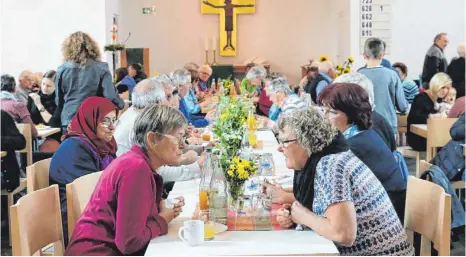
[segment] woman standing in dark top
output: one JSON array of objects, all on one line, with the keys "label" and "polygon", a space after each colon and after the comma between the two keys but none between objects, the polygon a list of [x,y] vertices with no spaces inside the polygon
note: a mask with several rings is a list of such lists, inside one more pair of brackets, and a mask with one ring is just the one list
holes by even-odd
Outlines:
[{"label": "woman standing in dark top", "polygon": [[41,84],[41,90],[37,93],[30,93],[28,100],[27,107],[31,115],[31,118],[36,125],[41,124],[48,125],[52,127],[61,127],[59,117],[54,116],[55,111],[57,107],[55,100],[56,95],[55,92],[55,83],[56,71],[50,70],[44,74]]},{"label": "woman standing in dark top", "polygon": [[465,53],[466,43],[463,43],[459,45],[457,49],[459,57],[451,61],[450,65],[448,67],[447,72],[450,77],[451,77],[452,81],[452,85],[457,91],[457,98],[459,98],[463,96],[465,96]]},{"label": "woman standing in dark top", "polygon": [[452,85],[452,81],[450,77],[445,73],[440,72],[434,75],[430,81],[429,85],[429,89],[417,95],[412,103],[410,111],[408,115],[407,122],[407,139],[408,145],[417,151],[426,151],[427,145],[426,138],[419,136],[415,134],[410,131],[411,124],[427,124],[427,120],[429,117],[429,115],[437,112],[435,106],[438,100],[444,98],[448,93]]}]

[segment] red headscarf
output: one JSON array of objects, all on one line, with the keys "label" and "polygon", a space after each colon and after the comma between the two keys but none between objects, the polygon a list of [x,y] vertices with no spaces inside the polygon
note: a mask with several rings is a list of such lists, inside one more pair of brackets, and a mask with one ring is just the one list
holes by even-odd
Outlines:
[{"label": "red headscarf", "polygon": [[116,110],[118,110],[117,106],[113,104],[110,100],[100,97],[90,97],[83,102],[79,108],[77,113],[72,120],[68,127],[68,133],[63,138],[63,140],[69,137],[78,136],[82,137],[88,141],[102,157],[110,154],[113,155],[117,152],[117,144],[114,138],[109,142],[99,139],[96,134],[98,125],[109,112]]}]

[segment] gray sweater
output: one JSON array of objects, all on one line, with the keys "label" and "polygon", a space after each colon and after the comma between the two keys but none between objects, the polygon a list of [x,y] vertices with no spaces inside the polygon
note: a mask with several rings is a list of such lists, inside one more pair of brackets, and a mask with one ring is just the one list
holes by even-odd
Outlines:
[{"label": "gray sweater", "polygon": [[392,128],[395,135],[397,132],[397,118],[396,109],[402,113],[406,112],[408,108],[408,104],[405,98],[403,87],[400,79],[397,73],[387,68],[380,66],[372,68],[363,68],[358,71],[365,75],[372,81],[374,88],[374,97],[375,111],[384,117],[388,122]]}]

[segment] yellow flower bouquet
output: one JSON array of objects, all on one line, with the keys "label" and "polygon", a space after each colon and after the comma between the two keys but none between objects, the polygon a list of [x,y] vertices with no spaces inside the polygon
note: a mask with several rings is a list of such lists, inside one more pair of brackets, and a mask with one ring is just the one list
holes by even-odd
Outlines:
[{"label": "yellow flower bouquet", "polygon": [[251,161],[247,160],[242,160],[237,156],[230,161],[226,174],[226,178],[229,185],[228,189],[230,197],[230,206],[236,206],[237,200],[241,195],[243,191],[244,182],[248,180],[250,176],[255,174],[257,172],[257,168],[255,164]]},{"label": "yellow flower bouquet", "polygon": [[351,67],[354,61],[354,58],[350,56],[343,64],[339,64],[336,66],[337,76],[337,77],[342,75],[344,74],[351,73]]}]

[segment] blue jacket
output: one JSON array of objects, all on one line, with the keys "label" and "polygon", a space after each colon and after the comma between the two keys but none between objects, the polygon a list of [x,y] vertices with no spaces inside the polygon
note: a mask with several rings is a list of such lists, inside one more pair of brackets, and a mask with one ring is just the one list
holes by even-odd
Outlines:
[{"label": "blue jacket", "polygon": [[189,114],[197,114],[201,112],[201,108],[199,104],[198,105],[198,100],[195,93],[194,89],[191,88],[188,92],[189,93],[185,96],[183,98]]},{"label": "blue jacket", "polygon": [[199,128],[205,127],[209,125],[209,121],[203,118],[201,119],[192,120],[187,106],[184,98],[181,98],[180,100],[179,109],[183,114],[189,123],[193,124],[194,127]]},{"label": "blue jacket", "polygon": [[83,101],[88,98],[94,96],[99,96],[107,98],[111,101],[120,109],[124,108],[125,103],[119,96],[113,84],[111,75],[107,63],[94,61],[90,61],[87,63],[82,65],[72,62],[66,62],[58,68],[55,82],[56,88],[56,97],[55,101],[57,106],[57,110],[61,115],[61,121],[62,127],[68,126]]}]

